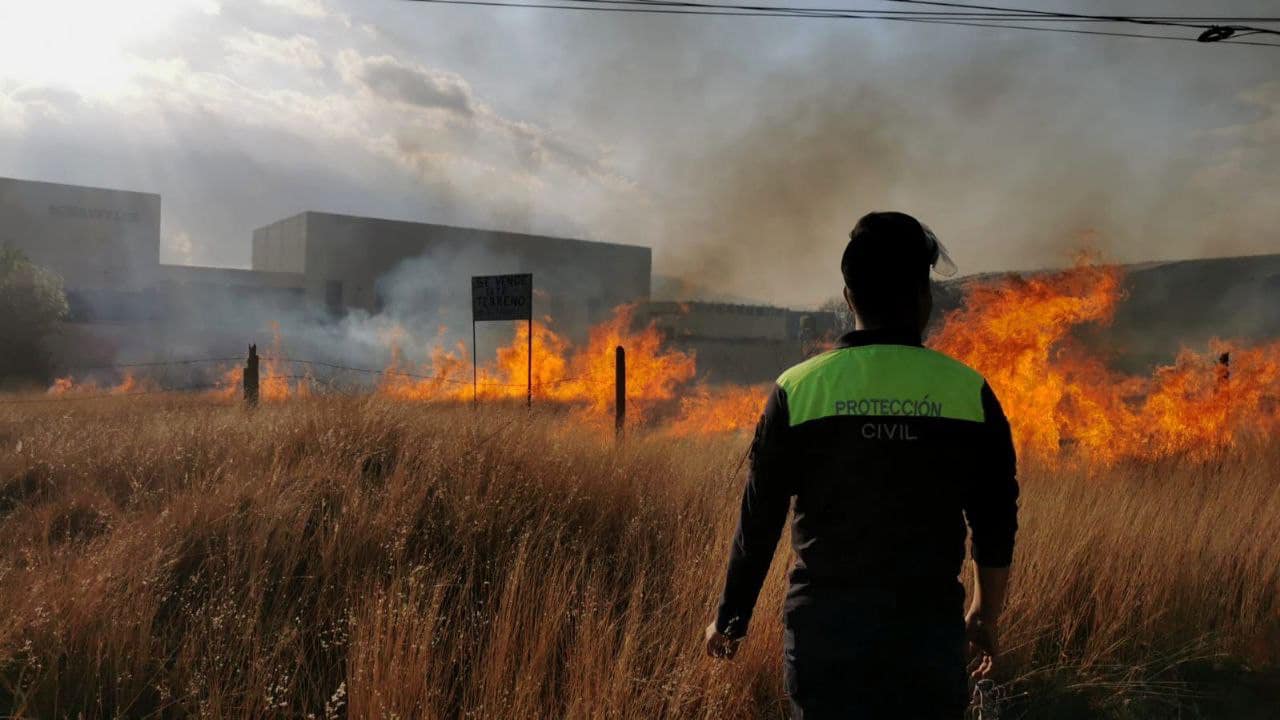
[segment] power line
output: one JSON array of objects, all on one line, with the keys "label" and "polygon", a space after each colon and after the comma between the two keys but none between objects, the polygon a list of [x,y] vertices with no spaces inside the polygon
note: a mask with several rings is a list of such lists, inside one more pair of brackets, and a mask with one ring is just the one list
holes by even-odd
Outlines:
[{"label": "power line", "polygon": [[[1221,28],[1218,24],[1207,25],[1168,21],[1171,16],[1160,18],[1142,18],[1126,16],[1094,16],[949,3],[920,3],[977,9],[981,12],[941,12],[858,10],[824,7],[787,7],[698,2],[694,0],[561,0],[574,3],[631,6],[693,8],[721,11],[728,10],[740,11],[731,14],[752,14],[771,15],[776,12],[785,17],[827,17],[857,19],[876,19],[962,26],[1028,30],[1150,39],[1161,39],[1198,42],[1193,38],[1149,35],[1130,33],[1030,26],[1008,24],[1005,19],[1014,19],[1024,22],[1085,22],[1106,23],[1135,22],[1146,25],[1181,27],[1205,30]],[[1280,31],[1244,26],[1232,26],[1232,30],[1248,30],[1246,34],[1267,33],[1280,35]],[[1280,22],[1278,18],[1253,18],[1252,21]],[[920,0],[881,0],[885,2],[920,2]],[[977,22],[994,18],[994,23]],[[1256,43],[1266,46],[1270,43]]]},{"label": "power line", "polygon": [[[1151,40],[1166,40],[1204,44],[1202,41],[1192,38],[1162,35],[1148,35],[1137,33],[1131,33],[1062,28],[974,22],[951,21],[947,22],[924,20],[917,20],[922,23],[984,28],[1007,29],[1114,37],[1146,39]],[[1246,41],[1224,41],[1220,44],[1241,45],[1247,45],[1261,47],[1280,47],[1280,43],[1269,43]]]},{"label": "power line", "polygon": [[[280,361],[328,368],[338,370],[357,372],[366,374],[402,377],[463,385],[472,385],[474,381],[453,379],[443,376],[408,372],[392,369],[372,369],[355,367],[320,361],[290,358],[279,358]],[[589,373],[584,375],[562,378],[550,381],[539,381],[534,383],[535,387],[543,387],[593,379],[596,373]],[[503,383],[491,381],[479,381],[479,386],[495,387],[525,388],[528,384],[522,383]]]},{"label": "power line", "polygon": [[[973,11],[967,12],[949,11],[887,10],[864,8],[823,7],[803,7],[772,5],[765,6],[668,0],[560,0],[564,2],[573,2],[624,5],[684,6],[725,10],[732,9],[777,12],[798,12],[832,14],[854,14],[874,19],[887,19],[891,17],[930,19],[1011,19],[1040,22],[1108,22],[1141,21],[1145,23],[1177,22],[1181,27],[1188,23],[1207,23],[1211,25],[1192,25],[1198,29],[1225,23],[1280,23],[1280,17],[1246,16],[1166,16],[1153,15],[1109,16],[1074,15],[1067,13],[1050,13],[1046,11],[1009,9],[1000,11]],[[906,2],[909,0],[876,0],[880,2]]]},{"label": "power line", "polygon": [[[1280,17],[1165,16],[1115,15],[1089,15],[1047,11],[949,3],[943,2],[936,3],[919,0],[877,0],[881,2],[898,2],[974,9],[966,12],[948,11],[903,11],[830,7],[819,8],[786,6],[752,6],[722,3],[687,2],[675,0],[569,0],[575,2],[607,2],[611,4],[680,5],[719,8],[732,8],[774,11],[829,13],[855,13],[861,15],[873,15],[880,19],[895,16],[928,19],[1009,19],[1043,22],[1104,22],[1109,23],[1132,22],[1143,24],[1166,25],[1204,29],[1225,23],[1280,23]],[[1264,32],[1272,32],[1268,29],[1257,29]]]},{"label": "power line", "polygon": [[243,362],[244,356],[228,358],[209,358],[123,363],[119,363],[100,365],[74,365],[60,366],[59,370],[104,370],[130,368],[165,366],[210,363]]},{"label": "power line", "polygon": [[225,390],[225,386],[213,385],[193,385],[179,388],[172,388],[95,394],[64,393],[47,395],[43,397],[27,398],[6,398],[0,399],[0,405],[51,403],[133,397],[146,395],[167,394],[175,395],[190,392],[199,392],[215,390]]},{"label": "power line", "polygon": [[[753,6],[672,1],[668,0],[561,0],[557,3],[496,0],[409,0],[413,2],[448,5],[533,9],[543,9],[636,14],[827,19],[882,20],[971,27],[1051,32],[1187,42],[1200,42],[1193,38],[1161,35],[1008,24],[1006,18],[1029,22],[1043,22],[1051,19],[1016,13],[996,16],[996,22],[977,22],[990,14],[982,13],[920,13],[913,15],[871,10],[841,10],[833,8],[787,8],[779,6]],[[1220,44],[1280,47],[1280,44],[1223,39]],[[1190,25],[1162,21],[1143,23],[1179,27],[1209,28],[1214,26]],[[1077,18],[1082,22],[1122,22],[1101,16]],[[1247,34],[1280,34],[1280,31],[1251,27]],[[1051,18],[1056,22],[1066,22],[1074,19],[1068,16]],[[1272,22],[1270,18],[1249,18],[1253,22]]]},{"label": "power line", "polygon": [[[1143,18],[1138,16],[1116,15],[1097,15],[1046,10],[1025,9],[932,0],[881,0],[885,2],[982,11],[1016,13],[1076,20],[1092,20],[1121,23],[1209,29],[1216,25],[1196,24],[1185,19],[1168,16],[1160,19]],[[1246,26],[1240,26],[1233,29],[1261,32],[1280,35],[1280,31]]]},{"label": "power line", "polygon": [[[409,378],[461,385],[472,385],[474,381],[453,379],[445,376],[410,372],[393,369],[379,369],[363,368],[322,361],[295,358],[266,356],[267,361],[284,362],[366,374]],[[227,358],[208,358],[122,363],[86,366],[64,366],[63,370],[115,370],[132,368],[155,367],[209,363],[240,362],[244,357]],[[101,397],[116,397],[174,391],[219,388],[224,386],[191,386],[191,387],[118,393],[105,393],[98,395],[75,395],[73,399],[95,399]],[[547,387],[573,382],[595,380],[596,372],[561,378],[555,380],[535,382],[535,387]],[[313,376],[303,375],[268,375],[264,381],[281,380],[319,380]],[[480,381],[478,385],[490,387],[526,388],[526,383],[503,383],[492,381]],[[46,402],[46,399],[34,400],[24,400],[21,402]]]}]

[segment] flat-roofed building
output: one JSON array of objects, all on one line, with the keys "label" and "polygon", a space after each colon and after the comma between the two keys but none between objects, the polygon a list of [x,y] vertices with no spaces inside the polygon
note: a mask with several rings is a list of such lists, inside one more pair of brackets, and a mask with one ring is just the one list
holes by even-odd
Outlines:
[{"label": "flat-roofed building", "polygon": [[[469,274],[533,273],[535,286],[534,313],[553,317],[564,328],[580,327],[603,320],[616,305],[648,300],[652,250],[643,247],[519,233],[336,214],[311,211],[290,217],[254,231],[252,268],[259,271],[299,273],[305,276],[305,295],[310,302],[325,306],[336,315],[355,308],[376,314],[394,299],[389,295],[406,286],[416,287],[423,305],[447,302],[469,307]],[[418,273],[419,283],[404,273]]]},{"label": "flat-roofed building", "polygon": [[636,319],[642,323],[652,323],[673,346],[696,355],[700,374],[706,379],[744,383],[762,383],[771,381],[786,368],[829,346],[838,334],[838,318],[831,312],[798,310],[773,306],[693,301],[655,301],[641,305]]},{"label": "flat-roofed building", "polygon": [[154,285],[159,264],[159,247],[161,202],[158,194],[6,178],[0,178],[0,245],[8,244],[21,250],[34,262],[58,273],[70,292],[103,293],[136,292]]}]

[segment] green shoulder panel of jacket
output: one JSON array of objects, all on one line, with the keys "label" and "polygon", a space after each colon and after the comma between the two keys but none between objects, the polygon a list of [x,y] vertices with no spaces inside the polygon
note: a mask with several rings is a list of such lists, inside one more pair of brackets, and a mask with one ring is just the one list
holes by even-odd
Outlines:
[{"label": "green shoulder panel of jacket", "polygon": [[982,400],[983,376],[959,361],[927,348],[902,345],[867,345],[834,350],[814,357],[789,369],[776,382],[786,392],[791,426],[823,418],[842,415],[875,416],[935,417],[983,423],[985,416]]}]

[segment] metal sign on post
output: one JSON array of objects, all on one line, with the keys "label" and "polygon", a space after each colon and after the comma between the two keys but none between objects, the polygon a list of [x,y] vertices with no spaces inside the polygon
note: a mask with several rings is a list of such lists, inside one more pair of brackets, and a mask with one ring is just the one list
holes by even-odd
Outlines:
[{"label": "metal sign on post", "polygon": [[531,406],[532,386],[532,274],[509,274],[511,275],[472,276],[473,348],[473,401],[478,401],[476,323],[483,321],[512,321],[525,320],[528,324],[528,345],[527,404]]}]

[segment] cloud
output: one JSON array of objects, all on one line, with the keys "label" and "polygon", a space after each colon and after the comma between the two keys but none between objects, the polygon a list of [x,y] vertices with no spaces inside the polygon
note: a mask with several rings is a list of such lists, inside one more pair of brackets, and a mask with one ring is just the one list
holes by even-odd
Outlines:
[{"label": "cloud", "polygon": [[[1280,88],[1255,49],[1198,46],[910,25],[726,18],[619,17],[337,0],[255,0],[221,5],[178,3],[158,22],[126,22],[105,9],[99,22],[116,21],[128,38],[74,26],[90,44],[82,52],[33,55],[40,43],[21,44],[0,67],[0,173],[162,192],[167,239],[184,232],[196,262],[244,265],[253,228],[308,208],[642,243],[654,247],[656,269],[726,293],[792,304],[818,301],[839,283],[831,259],[857,215],[879,206],[921,214],[947,240],[964,272],[1052,265],[1089,229],[1122,261],[1217,253],[1225,233],[1244,251],[1274,248],[1276,165],[1280,136]],[[40,30],[63,27],[52,12]],[[33,34],[11,27],[10,40]]]},{"label": "cloud", "polygon": [[338,54],[339,75],[365,99],[365,110],[373,128],[383,127],[384,137],[392,140],[379,146],[419,173],[469,169],[468,174],[485,177],[487,183],[503,176],[527,188],[540,184],[542,173],[564,171],[615,189],[627,186],[629,182],[608,166],[601,148],[557,134],[535,124],[500,115],[478,97],[470,84],[462,76],[398,59],[388,55],[365,56],[349,49]]},{"label": "cloud", "polygon": [[195,243],[189,233],[182,229],[176,229],[164,234],[161,251],[164,256],[162,260],[167,263],[178,264],[194,264],[197,258]]},{"label": "cloud", "polygon": [[405,64],[390,56],[364,57],[349,51],[342,54],[342,70],[349,82],[362,86],[380,97],[395,102],[400,102],[426,109],[441,109],[467,116],[476,114],[471,89],[463,79],[454,74],[429,70],[420,66]]},{"label": "cloud", "polygon": [[1246,89],[1237,95],[1237,102],[1255,117],[1248,122],[1235,124],[1215,129],[1209,133],[1212,137],[1235,138],[1254,145],[1263,145],[1280,140],[1280,81],[1271,81]]},{"label": "cloud", "polygon": [[26,124],[25,115],[26,109],[23,103],[13,98],[7,93],[0,91],[0,132],[15,134],[24,128]]},{"label": "cloud", "polygon": [[1213,249],[1214,254],[1249,254],[1280,249],[1274,228],[1280,226],[1280,207],[1274,200],[1275,189],[1280,183],[1280,157],[1277,150],[1280,139],[1280,81],[1267,81],[1242,90],[1235,97],[1236,110],[1247,120],[1212,129],[1202,134],[1196,145],[1197,156],[1204,159],[1190,171],[1187,185],[1197,198],[1195,223],[1188,230],[1206,239],[1205,244]]},{"label": "cloud", "polygon": [[332,13],[325,3],[320,0],[262,0],[264,5],[302,17],[317,19],[329,17]]},{"label": "cloud", "polygon": [[254,31],[247,30],[226,39],[225,44],[226,50],[238,59],[270,63],[303,69],[315,69],[323,67],[325,63],[318,42],[313,38],[297,34],[286,38]]},{"label": "cloud", "polygon": [[79,94],[73,91],[58,87],[24,86],[7,93],[0,89],[0,129],[19,131],[29,127],[33,122],[66,124],[72,121],[74,114],[82,106],[83,100]]},{"label": "cloud", "polygon": [[7,83],[0,69],[0,171],[63,182],[142,189],[162,193],[165,259],[213,265],[245,266],[252,229],[308,208],[534,232],[583,235],[587,227],[568,193],[584,208],[617,204],[635,189],[606,163],[606,154],[591,142],[496,112],[464,76],[409,56],[364,34],[350,34],[343,16],[314,13],[305,33],[291,32],[273,8],[235,5],[193,21],[179,43],[168,32],[119,53],[126,71],[111,91],[86,98],[58,86]]}]

